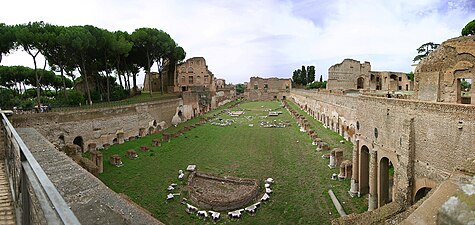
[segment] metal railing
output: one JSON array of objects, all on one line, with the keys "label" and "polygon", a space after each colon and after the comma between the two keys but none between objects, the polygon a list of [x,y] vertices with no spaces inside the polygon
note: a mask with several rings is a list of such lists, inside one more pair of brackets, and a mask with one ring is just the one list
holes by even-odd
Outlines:
[{"label": "metal railing", "polygon": [[3,137],[5,153],[6,171],[9,179],[10,187],[16,212],[17,224],[58,224],[73,225],[80,224],[78,220],[56,188],[47,176],[3,112],[0,109],[1,119],[1,130]]}]

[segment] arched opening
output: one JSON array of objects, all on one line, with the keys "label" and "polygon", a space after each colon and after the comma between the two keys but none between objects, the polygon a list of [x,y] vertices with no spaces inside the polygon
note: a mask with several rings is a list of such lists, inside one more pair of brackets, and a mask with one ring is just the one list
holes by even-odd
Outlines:
[{"label": "arched opening", "polygon": [[112,144],[118,144],[118,139],[116,138],[114,138],[112,142],[114,143]]},{"label": "arched opening", "polygon": [[464,78],[461,78],[457,79],[457,86],[456,90],[457,94],[457,103],[464,104],[471,104],[471,93],[472,93],[471,89],[472,83],[472,79]]},{"label": "arched opening", "polygon": [[80,146],[81,150],[81,152],[84,152],[84,142],[82,137],[81,136],[77,136],[73,141],[73,144],[75,144],[79,146]]},{"label": "arched opening", "polygon": [[183,114],[181,110],[179,110],[177,114],[179,116],[182,121],[184,121],[184,119],[185,119]]},{"label": "arched opening", "polygon": [[60,135],[58,139],[59,140],[59,144],[62,145],[66,144],[65,143],[65,139],[64,135]]},{"label": "arched opening", "polygon": [[144,137],[145,135],[145,128],[140,128],[139,131],[139,135],[140,137]]},{"label": "arched opening", "polygon": [[153,120],[153,126],[156,127],[157,127],[158,124],[156,120]]},{"label": "arched opening", "polygon": [[423,187],[419,189],[416,193],[414,199],[414,203],[425,197],[431,190],[431,188],[427,187]]},{"label": "arched opening", "polygon": [[363,89],[364,87],[364,77],[359,77],[357,80],[357,89]]},{"label": "arched opening", "polygon": [[360,152],[359,157],[360,155],[359,163],[360,161],[359,168],[359,172],[360,170],[359,177],[359,190],[361,195],[369,193],[369,150],[367,146],[363,145],[360,150]]},{"label": "arched opening", "polygon": [[380,181],[379,190],[379,196],[380,200],[379,203],[379,207],[380,207],[388,203],[392,202],[392,195],[393,191],[392,191],[394,184],[394,168],[392,163],[387,157],[383,157],[380,162],[379,167],[379,183]]}]

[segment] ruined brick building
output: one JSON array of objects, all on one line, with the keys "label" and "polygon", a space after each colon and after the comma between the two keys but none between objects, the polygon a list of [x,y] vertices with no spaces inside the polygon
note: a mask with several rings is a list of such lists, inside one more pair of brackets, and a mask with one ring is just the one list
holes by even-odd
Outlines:
[{"label": "ruined brick building", "polygon": [[291,87],[291,79],[271,78],[250,77],[250,82],[246,84],[247,88],[245,90],[244,95],[247,100],[266,100],[281,99],[285,99],[289,96]]},{"label": "ruined brick building", "polygon": [[[205,58],[201,57],[192,57],[183,62],[178,64],[175,69],[172,81],[164,78],[160,79],[159,74],[155,73],[146,74],[144,84],[144,90],[148,91],[148,79],[152,77],[152,91],[159,91],[162,80],[166,88],[166,92],[180,94],[182,97],[184,102],[183,109],[183,116],[186,118],[192,118],[207,112],[211,109],[223,104],[236,97],[235,87],[230,85],[226,86],[226,83],[224,79],[217,79],[214,75],[208,68]],[[163,71],[163,74],[167,74],[169,71]]]},{"label": "ruined brick building", "polygon": [[345,59],[342,63],[336,64],[330,67],[328,71],[328,77],[327,90],[352,90],[395,91],[409,91],[413,90],[413,81],[409,79],[406,73],[397,72],[393,72],[371,71],[371,64],[368,62],[361,63],[358,61],[351,59]]},{"label": "ruined brick building", "polygon": [[[342,92],[292,90],[290,98],[318,120],[353,143],[353,167],[350,194],[368,197],[368,213],[341,218],[333,223],[350,224],[348,223],[375,224],[390,222],[408,224],[465,224],[475,217],[473,201],[475,197],[460,191],[464,185],[475,185],[475,107],[469,95],[461,96],[460,84],[462,79],[473,79],[475,66],[475,39],[469,36],[450,39],[441,44],[440,47],[419,63],[415,73],[415,92],[411,99],[400,99],[362,95],[348,95]],[[369,63],[362,64],[352,60],[345,60],[339,67],[345,67],[350,78],[346,78],[342,75],[332,85],[329,80],[329,88],[346,88],[353,89],[358,86],[358,77],[364,77],[362,88],[372,88],[367,78],[371,81]],[[451,203],[456,210],[447,210],[443,205]],[[329,71],[335,71],[334,65]]]}]

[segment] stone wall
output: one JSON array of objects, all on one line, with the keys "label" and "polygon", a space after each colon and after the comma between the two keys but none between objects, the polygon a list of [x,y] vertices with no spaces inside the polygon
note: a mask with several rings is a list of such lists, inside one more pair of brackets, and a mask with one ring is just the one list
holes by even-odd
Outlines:
[{"label": "stone wall", "polygon": [[366,76],[369,72],[371,70],[371,66],[369,62],[360,63],[359,61],[351,59],[344,59],[342,63],[331,66],[328,70],[328,76],[327,89],[331,90],[338,89],[346,90],[349,89],[357,89],[357,79],[362,76]]},{"label": "stone wall", "polygon": [[[363,186],[357,182],[362,179],[361,174],[370,171],[357,171],[365,168],[360,168],[361,153],[363,146],[367,147],[370,153],[374,152],[374,171],[369,174],[369,192],[373,192],[375,198],[379,199],[376,205],[381,205],[381,198],[378,194],[381,189],[380,181],[381,175],[379,171],[382,159],[386,158],[390,160],[395,168],[393,199],[408,205],[419,188],[431,186],[445,180],[456,166],[467,158],[475,157],[473,149],[475,145],[475,106],[424,102],[408,100],[362,96],[350,96],[292,89],[291,98],[304,109],[321,121],[328,127],[340,133],[355,144],[353,165],[354,182],[359,188]],[[351,131],[352,127],[356,127],[354,135]],[[374,183],[373,188],[370,183]]]},{"label": "stone wall", "polygon": [[11,117],[12,124],[16,127],[32,127],[36,129],[50,141],[59,145],[68,144],[72,144],[76,138],[76,144],[80,145],[84,152],[88,150],[87,146],[94,142],[98,148],[116,143],[121,143],[130,137],[140,136],[140,130],[146,134],[164,129],[171,125],[172,118],[179,113],[183,106],[183,99],[173,99],[156,102],[143,103],[127,106],[108,108],[82,110],[67,112],[56,112],[20,115],[15,115]]},{"label": "stone wall", "polygon": [[249,100],[267,100],[280,99],[284,99],[289,96],[290,91],[291,87],[291,80],[289,79],[269,78],[251,77],[244,94],[245,98]]},{"label": "stone wall", "polygon": [[413,90],[413,82],[407,77],[406,73],[383,71],[371,71],[371,66],[369,62],[360,63],[359,61],[351,59],[345,59],[342,63],[336,64],[330,67],[328,71],[329,76],[327,86],[327,90],[354,90],[358,89],[367,91],[371,90],[375,91],[379,90],[384,91],[406,91]]}]

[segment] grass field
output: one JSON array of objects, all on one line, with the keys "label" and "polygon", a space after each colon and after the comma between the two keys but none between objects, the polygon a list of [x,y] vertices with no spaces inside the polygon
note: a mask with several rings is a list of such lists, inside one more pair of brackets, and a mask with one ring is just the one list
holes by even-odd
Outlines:
[{"label": "grass field", "polygon": [[[182,197],[186,197],[185,182],[177,179],[179,169],[185,170],[188,164],[196,164],[199,171],[219,176],[231,176],[260,179],[262,191],[264,180],[271,176],[275,181],[270,201],[261,206],[254,216],[245,213],[241,219],[232,223],[239,224],[329,224],[332,218],[337,218],[338,214],[333,205],[327,192],[331,188],[339,199],[347,213],[361,212],[365,210],[364,198],[351,198],[348,194],[350,180],[334,181],[330,179],[331,173],[338,173],[339,169],[328,169],[328,160],[320,157],[324,152],[316,152],[309,136],[305,133],[300,132],[296,123],[287,110],[279,108],[283,113],[276,117],[260,118],[268,113],[263,109],[276,109],[280,107],[281,102],[244,102],[238,107],[245,110],[245,114],[235,118],[223,113],[219,118],[233,119],[235,123],[224,127],[213,125],[209,122],[193,129],[159,147],[151,147],[152,139],[160,138],[161,134],[153,135],[119,145],[115,145],[103,151],[105,161],[113,154],[118,154],[123,158],[124,167],[116,167],[104,162],[104,172],[99,178],[114,191],[126,194],[129,198],[149,211],[161,221],[167,224],[194,224],[213,223],[209,220],[203,221],[195,215],[186,214],[184,205],[179,203]],[[340,144],[341,136],[322,127],[320,123],[307,115],[312,127],[322,139],[332,146],[344,149],[346,158],[351,159],[351,143]],[[268,128],[260,127],[259,122],[265,120],[269,121],[274,120],[290,121],[292,126],[283,128]],[[169,202],[165,200],[168,193],[166,188],[172,183],[177,183],[182,195]],[[200,118],[195,118],[177,127],[168,128],[165,133],[174,133],[184,126],[196,123]],[[132,160],[125,157],[125,152],[129,149],[135,149],[139,155],[138,159]],[[138,149],[143,145],[150,146],[151,152],[143,152]],[[219,223],[227,223],[231,221],[223,215]],[[296,106],[289,102],[292,107]]]}]

